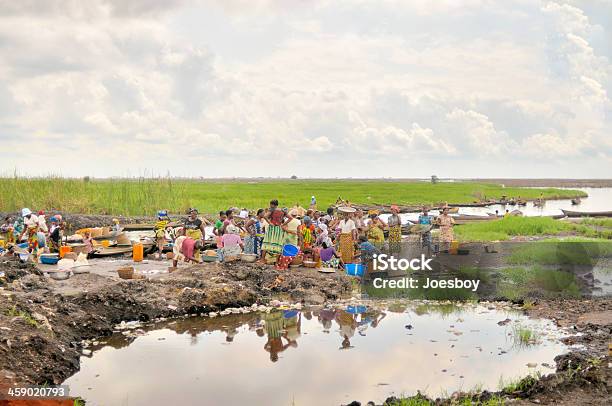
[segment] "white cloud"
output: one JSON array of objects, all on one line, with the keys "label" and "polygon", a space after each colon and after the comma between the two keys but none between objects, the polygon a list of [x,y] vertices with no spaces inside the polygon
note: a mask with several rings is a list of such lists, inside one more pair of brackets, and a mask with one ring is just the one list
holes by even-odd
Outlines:
[{"label": "white cloud", "polygon": [[522,150],[528,155],[534,158],[539,159],[547,158],[558,159],[581,155],[582,149],[590,147],[588,140],[584,139],[584,138],[577,141],[573,140],[564,139],[557,135],[549,134],[534,134],[525,139],[522,144]]},{"label": "white cloud", "polygon": [[[541,176],[559,176],[558,160],[591,157],[594,177],[612,170],[612,106],[609,95],[612,84],[612,64],[594,43],[612,27],[592,23],[593,6],[584,12],[579,0],[571,3],[524,0],[501,2],[486,0],[446,1],[319,1],[308,4],[272,0],[207,2],[191,1],[47,1],[0,2],[0,137],[8,148],[18,149],[24,141],[35,143],[38,151],[53,151],[53,157],[78,162],[96,175],[121,175],[137,166],[182,175],[202,175],[198,161],[234,163],[207,166],[206,174],[221,176],[268,174],[272,159],[284,168],[301,168],[301,157],[309,154],[308,172],[299,175],[385,175],[390,157],[398,157],[395,175],[427,176],[436,167],[452,175],[479,176],[471,170],[501,159],[519,166],[511,175],[531,175],[518,160],[536,156],[542,166]],[[368,169],[352,166],[349,173],[338,157],[371,161]],[[398,173],[409,162],[424,172]],[[55,159],[38,154],[41,170]],[[86,157],[90,150],[106,160],[100,164]],[[23,156],[4,162],[7,168],[23,163]],[[458,169],[455,162],[474,162]],[[82,175],[82,170],[69,170],[70,174]]]}]

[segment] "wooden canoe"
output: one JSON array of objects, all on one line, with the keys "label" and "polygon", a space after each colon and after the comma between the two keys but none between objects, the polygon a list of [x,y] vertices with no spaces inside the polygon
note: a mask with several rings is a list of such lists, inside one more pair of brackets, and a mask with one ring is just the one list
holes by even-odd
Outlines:
[{"label": "wooden canoe", "polygon": [[566,210],[562,209],[563,212],[565,216],[570,217],[612,217],[612,211],[587,212],[585,212]]},{"label": "wooden canoe", "polygon": [[466,203],[456,204],[450,203],[449,202],[448,207],[485,207],[491,205],[496,204],[496,202],[479,202],[477,203]]},{"label": "wooden canoe", "polygon": [[122,224],[121,226],[124,232],[125,231],[138,231],[153,230],[155,225],[153,224]]},{"label": "wooden canoe", "polygon": [[93,257],[105,257],[112,256],[121,255],[132,252],[132,246],[122,246],[118,247],[101,247],[96,249],[92,254]]}]

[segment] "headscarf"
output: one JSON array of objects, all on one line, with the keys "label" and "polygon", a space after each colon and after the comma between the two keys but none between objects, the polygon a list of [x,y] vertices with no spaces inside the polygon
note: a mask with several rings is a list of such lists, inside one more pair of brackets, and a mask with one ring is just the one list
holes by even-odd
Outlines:
[{"label": "headscarf", "polygon": [[311,217],[306,215],[307,216],[304,216],[302,220],[304,224],[310,224],[312,221]]}]

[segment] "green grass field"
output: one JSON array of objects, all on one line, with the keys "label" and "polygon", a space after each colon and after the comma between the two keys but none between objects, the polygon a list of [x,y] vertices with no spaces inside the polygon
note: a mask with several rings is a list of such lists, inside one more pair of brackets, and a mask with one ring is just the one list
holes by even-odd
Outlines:
[{"label": "green grass field", "polygon": [[451,203],[468,203],[487,198],[499,198],[503,195],[526,198],[538,198],[542,192],[546,198],[567,198],[584,194],[580,191],[549,188],[543,189],[521,188],[504,188],[500,185],[469,182],[457,182],[432,184],[428,182],[369,180],[303,180],[217,181],[177,180],[164,178],[131,180],[125,179],[102,180],[69,179],[54,177],[34,179],[17,178],[0,178],[0,211],[14,211],[26,206],[33,209],[60,210],[75,213],[129,215],[153,215],[159,209],[166,209],[173,213],[181,213],[190,207],[197,207],[201,212],[211,214],[232,206],[254,209],[267,206],[270,199],[277,198],[282,206],[290,207],[298,203],[305,207],[309,205],[311,195],[316,195],[319,208],[325,208],[334,203],[339,196],[352,202],[374,204],[433,204],[445,201]]},{"label": "green grass field", "polygon": [[562,233],[575,231],[576,225],[566,222],[559,221],[548,217],[516,217],[512,216],[498,220],[467,224],[455,227],[455,234],[460,241],[501,241],[508,240],[514,236],[534,236],[557,235]]},{"label": "green grass field", "polygon": [[[599,239],[608,240],[612,239],[612,230],[608,229],[596,229],[583,222],[579,223],[575,223],[556,220],[549,217],[513,217],[503,218],[499,220],[468,224],[456,226],[454,230],[457,239],[464,242],[487,241],[505,241],[517,236],[556,236],[562,234],[571,235],[593,239]],[[609,219],[601,219],[604,221]]]}]

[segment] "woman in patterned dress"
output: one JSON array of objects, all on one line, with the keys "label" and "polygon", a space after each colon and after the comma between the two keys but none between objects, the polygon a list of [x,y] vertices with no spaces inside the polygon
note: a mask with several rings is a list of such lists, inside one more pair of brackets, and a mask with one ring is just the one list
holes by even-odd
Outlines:
[{"label": "woman in patterned dress", "polygon": [[437,222],[440,228],[440,240],[442,244],[443,250],[447,250],[450,248],[450,244],[453,240],[454,236],[453,231],[453,226],[455,223],[454,219],[448,214],[448,208],[444,208],[442,214],[438,217]]},{"label": "woman in patterned dress", "polygon": [[280,254],[285,240],[285,233],[281,226],[285,223],[286,214],[284,210],[278,208],[278,200],[275,199],[270,202],[270,207],[264,218],[268,223],[263,241],[261,255],[262,262],[264,261],[267,253],[274,255]]},{"label": "woman in patterned dress", "polygon": [[370,219],[368,226],[367,236],[369,241],[379,249],[383,248],[385,240],[384,233],[384,228],[386,227],[386,223],[378,217],[378,211],[374,210],[371,210],[368,212]]},{"label": "woman in patterned dress", "polygon": [[392,205],[391,208],[392,213],[387,222],[389,229],[389,250],[393,253],[397,253],[401,251],[401,218],[399,214],[399,207],[395,205]]}]

